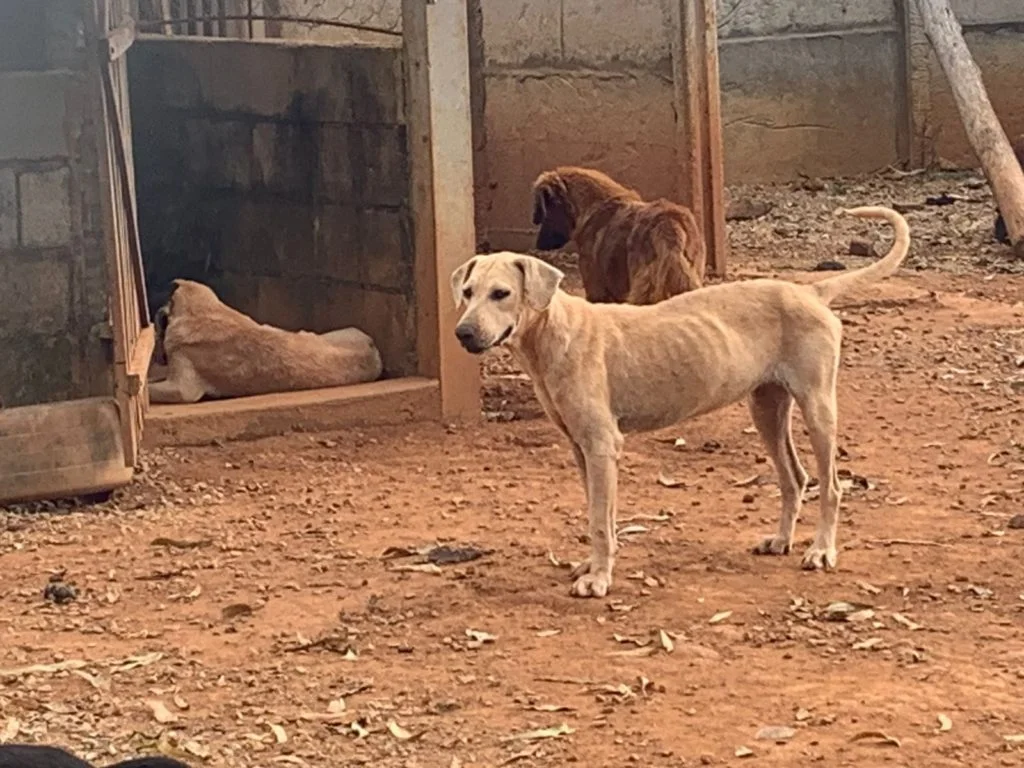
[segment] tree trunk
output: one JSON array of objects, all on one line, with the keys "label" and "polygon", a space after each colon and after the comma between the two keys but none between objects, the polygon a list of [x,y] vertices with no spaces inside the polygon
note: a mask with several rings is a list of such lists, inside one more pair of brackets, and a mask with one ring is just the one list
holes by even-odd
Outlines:
[{"label": "tree trunk", "polygon": [[1024,258],[1024,172],[1015,157],[1007,137],[996,116],[984,86],[980,72],[964,40],[961,28],[952,11],[948,0],[916,0],[926,34],[932,45],[948,80],[970,144],[978,157],[1004,219],[1016,254]]}]

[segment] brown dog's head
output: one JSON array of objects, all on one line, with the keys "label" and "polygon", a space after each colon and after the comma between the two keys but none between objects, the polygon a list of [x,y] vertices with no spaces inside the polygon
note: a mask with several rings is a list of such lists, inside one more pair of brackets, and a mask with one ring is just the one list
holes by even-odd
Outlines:
[{"label": "brown dog's head", "polygon": [[533,190],[534,203],[533,216],[533,224],[540,226],[536,242],[536,249],[542,251],[556,250],[566,245],[572,238],[576,224],[576,213],[570,199],[567,185],[557,171],[548,171],[541,174],[534,183]]}]

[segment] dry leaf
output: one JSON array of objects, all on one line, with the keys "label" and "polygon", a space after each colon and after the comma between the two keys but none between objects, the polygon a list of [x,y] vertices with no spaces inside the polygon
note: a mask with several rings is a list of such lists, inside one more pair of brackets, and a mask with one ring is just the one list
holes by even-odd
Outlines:
[{"label": "dry leaf", "polygon": [[280,725],[272,723],[267,723],[272,733],[277,744],[285,744],[288,740],[288,738],[285,729]]},{"label": "dry leaf", "polygon": [[674,650],[674,643],[667,633],[663,630],[658,629],[658,638],[661,648],[667,653],[672,653]]},{"label": "dry leaf", "polygon": [[413,734],[408,731],[397,724],[397,722],[393,720],[388,720],[387,727],[390,733],[396,738],[403,741],[409,740],[413,738]]},{"label": "dry leaf", "polygon": [[188,740],[182,744],[182,748],[189,754],[204,760],[208,759],[210,757],[211,753],[209,749],[195,740]]},{"label": "dry leaf", "polygon": [[11,717],[7,719],[7,720],[2,731],[0,731],[0,744],[12,742],[17,738],[20,731],[20,722],[17,718]]},{"label": "dry leaf", "polygon": [[661,486],[668,488],[678,488],[685,487],[685,481],[676,479],[668,476],[663,473],[659,473],[657,481]]},{"label": "dry leaf", "polygon": [[863,581],[859,581],[855,583],[858,587],[858,588],[867,593],[872,595],[876,595],[880,594],[882,590],[875,586],[867,582]]},{"label": "dry leaf", "polygon": [[73,674],[85,680],[94,688],[101,691],[109,691],[111,686],[109,680],[102,678],[98,675],[94,675],[82,670],[72,670],[72,674]]},{"label": "dry leaf", "polygon": [[111,672],[121,672],[130,671],[139,668],[148,666],[163,658],[163,653],[159,652],[150,652],[152,653],[141,654],[129,657],[118,662],[111,662]]},{"label": "dry leaf", "polygon": [[81,669],[87,666],[87,662],[80,660],[68,660],[49,664],[36,664],[23,667],[14,668],[0,669],[0,678],[11,677],[20,677],[35,674],[45,674],[57,672]]},{"label": "dry leaf", "polygon": [[921,629],[922,625],[916,623],[900,613],[893,613],[892,617],[894,621],[911,631],[915,631]]},{"label": "dry leaf", "polygon": [[467,643],[467,648],[474,649],[480,648],[487,643],[492,643],[496,641],[497,637],[486,632],[470,629],[464,631],[469,640]]},{"label": "dry leaf", "polygon": [[650,641],[646,639],[636,638],[638,637],[620,635],[616,633],[613,634],[613,638],[617,643],[624,644],[630,644],[640,647],[649,645]]},{"label": "dry leaf", "polygon": [[856,742],[869,740],[875,742],[883,746],[894,746],[900,749],[901,745],[900,740],[881,731],[877,730],[861,731],[850,738],[850,742]]},{"label": "dry leaf", "polygon": [[175,706],[182,710],[186,710],[190,707],[188,703],[184,698],[178,694],[174,694],[173,701]]},{"label": "dry leaf", "polygon": [[795,736],[796,732],[794,728],[787,726],[764,726],[756,733],[755,738],[759,740],[781,742],[787,741]]},{"label": "dry leaf", "polygon": [[153,699],[146,702],[150,709],[155,720],[161,724],[168,724],[177,722],[178,718],[174,713],[170,711],[162,701]]},{"label": "dry leaf", "polygon": [[327,708],[327,712],[332,715],[337,715],[346,712],[347,706],[343,697],[329,701]]},{"label": "dry leaf", "polygon": [[525,708],[532,711],[551,713],[560,712],[569,712],[574,711],[574,708],[565,705],[547,704],[539,704],[535,705],[530,705]]},{"label": "dry leaf", "polygon": [[396,572],[413,572],[426,573],[434,575],[440,575],[443,573],[440,567],[433,563],[416,564],[398,565],[392,566],[389,570]]},{"label": "dry leaf", "polygon": [[713,625],[720,623],[726,620],[733,615],[733,611],[729,610],[725,611],[722,611],[715,614],[709,619],[708,623]]},{"label": "dry leaf", "polygon": [[884,643],[883,638],[877,637],[873,637],[855,643],[851,646],[852,650],[869,650],[877,647]]},{"label": "dry leaf", "polygon": [[651,645],[646,645],[639,647],[622,651],[614,651],[607,654],[608,656],[625,657],[643,657],[650,656],[656,653],[658,649]]},{"label": "dry leaf", "polygon": [[361,721],[356,720],[349,723],[349,729],[355,734],[357,739],[361,739],[369,736],[369,731],[366,729]]},{"label": "dry leaf", "polygon": [[561,633],[561,630],[557,629],[550,629],[536,632],[536,637],[541,638],[552,637],[557,635]]},{"label": "dry leaf", "polygon": [[748,487],[757,484],[761,477],[759,474],[755,474],[749,477],[734,481],[732,482],[733,487]]},{"label": "dry leaf", "polygon": [[626,536],[634,534],[646,533],[649,529],[646,526],[638,525],[629,525],[622,528],[617,531],[617,536]]},{"label": "dry leaf", "polygon": [[744,746],[739,746],[741,747],[736,748],[734,755],[738,758],[744,758],[754,756],[754,751]]},{"label": "dry leaf", "polygon": [[222,610],[222,618],[226,620],[230,620],[241,617],[247,617],[253,615],[253,608],[249,605],[245,603],[236,603],[225,606]]},{"label": "dry leaf", "polygon": [[531,741],[555,738],[574,733],[574,729],[563,723],[557,726],[547,728],[532,730],[506,737],[501,740],[505,742],[514,741]]},{"label": "dry leaf", "polygon": [[1024,743],[1024,733],[1018,734],[1006,735],[1003,737],[1006,742],[1016,744],[1020,743]]},{"label": "dry leaf", "polygon": [[941,713],[936,716],[940,726],[937,728],[937,732],[947,732],[951,730],[953,725],[952,720],[946,715]]}]

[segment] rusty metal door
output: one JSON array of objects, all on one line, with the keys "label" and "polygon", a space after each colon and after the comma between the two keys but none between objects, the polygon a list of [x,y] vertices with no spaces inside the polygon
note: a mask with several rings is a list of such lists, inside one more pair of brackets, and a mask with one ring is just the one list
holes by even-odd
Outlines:
[{"label": "rusty metal door", "polygon": [[136,0],[94,0],[97,14],[99,73],[102,84],[102,109],[105,129],[101,136],[102,153],[101,172],[105,177],[105,189],[109,199],[105,200],[110,281],[110,319],[113,331],[116,397],[121,419],[126,464],[133,467],[138,457],[147,402],[146,379],[154,344],[154,330],[150,318],[138,230],[126,55],[136,37]]}]

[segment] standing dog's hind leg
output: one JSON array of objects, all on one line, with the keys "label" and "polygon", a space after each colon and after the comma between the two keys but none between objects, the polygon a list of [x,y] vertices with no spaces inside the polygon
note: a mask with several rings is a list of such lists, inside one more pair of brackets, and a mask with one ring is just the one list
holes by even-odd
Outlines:
[{"label": "standing dog's hind leg", "polygon": [[791,418],[793,399],[789,392],[779,385],[771,384],[760,387],[751,394],[749,404],[754,423],[764,443],[777,473],[781,495],[781,514],[778,533],[764,538],[753,550],[754,554],[769,555],[784,555],[790,552],[796,524],[801,510],[803,493],[809,477],[797,457],[791,434]]}]

